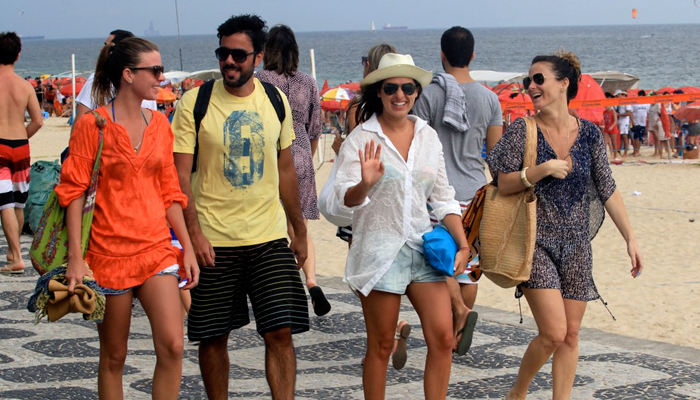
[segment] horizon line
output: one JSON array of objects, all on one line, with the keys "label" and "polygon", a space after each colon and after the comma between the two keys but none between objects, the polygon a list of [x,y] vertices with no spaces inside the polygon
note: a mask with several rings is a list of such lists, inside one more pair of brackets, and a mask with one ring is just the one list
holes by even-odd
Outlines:
[{"label": "horizon line", "polygon": [[[467,29],[511,29],[534,28],[569,28],[592,27],[612,27],[616,26],[620,27],[639,26],[687,26],[700,25],[700,23],[646,23],[642,24],[630,23],[625,24],[602,24],[580,25],[556,25],[534,26],[528,25],[506,26],[480,26],[470,27]],[[355,32],[370,32],[370,29],[352,29],[348,30],[300,30],[294,32],[296,33],[332,33]],[[102,36],[78,37],[54,37],[37,34],[22,34],[22,36],[31,37],[43,36],[45,38],[39,40],[57,40],[80,39],[98,39]],[[390,30],[378,29],[374,32],[405,32],[406,30],[415,31],[439,30],[447,28],[412,28],[408,27],[407,29],[395,30]],[[169,37],[175,37],[179,35],[175,34],[161,34],[154,36],[137,35],[135,36],[146,38]],[[212,35],[216,32],[208,33],[192,33],[182,34],[179,36],[197,36]]]}]

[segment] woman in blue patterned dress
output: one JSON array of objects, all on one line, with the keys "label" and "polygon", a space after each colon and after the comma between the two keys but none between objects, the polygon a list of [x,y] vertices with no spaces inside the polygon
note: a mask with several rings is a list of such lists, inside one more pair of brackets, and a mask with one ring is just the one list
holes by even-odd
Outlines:
[{"label": "woman in blue patterned dress", "polygon": [[640,275],[643,267],[642,258],[621,197],[613,180],[602,135],[593,123],[570,116],[567,103],[577,95],[580,73],[579,60],[573,53],[561,53],[557,55],[535,57],[523,83],[533,101],[538,129],[537,161],[535,167],[522,168],[526,130],[524,120],[518,119],[508,129],[488,157],[489,165],[497,180],[500,192],[504,194],[517,193],[533,185],[538,198],[536,243],[530,279],[519,286],[529,304],[538,327],[538,334],[529,345],[523,358],[516,381],[505,399],[525,399],[530,384],[536,374],[552,355],[553,399],[568,399],[571,395],[578,358],[578,335],[587,302],[600,298],[592,277],[592,255],[590,242],[602,223],[605,208],[625,240],[632,265],[631,274],[633,278]]},{"label": "woman in blue patterned dress", "polygon": [[[313,159],[321,132],[321,116],[320,99],[316,81],[310,76],[297,70],[299,62],[299,50],[293,31],[286,25],[278,25],[270,29],[263,58],[264,70],[256,74],[259,80],[269,82],[283,91],[288,98],[292,113],[295,137],[291,149],[299,183],[300,202],[305,223],[309,220],[316,220],[320,218],[318,207]],[[321,316],[326,314],[332,309],[321,288],[317,285],[315,273],[315,255],[314,246],[310,236],[307,236],[308,255],[303,267],[307,288],[311,296],[315,314]],[[295,236],[292,227],[288,223],[288,232],[291,239]]]}]

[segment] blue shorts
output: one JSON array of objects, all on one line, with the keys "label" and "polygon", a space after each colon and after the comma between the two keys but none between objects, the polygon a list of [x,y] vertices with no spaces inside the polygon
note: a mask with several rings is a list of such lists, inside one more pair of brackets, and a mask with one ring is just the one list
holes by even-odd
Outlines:
[{"label": "blue shorts", "polygon": [[424,258],[423,254],[404,244],[397,255],[388,271],[385,273],[372,289],[374,290],[402,295],[406,293],[406,289],[411,283],[418,282],[442,282],[446,280],[446,277],[429,265]]},{"label": "blue shorts", "polygon": [[642,140],[644,139],[645,134],[646,130],[645,126],[637,125],[633,126],[635,127],[630,128],[630,132],[632,133],[633,139]]}]

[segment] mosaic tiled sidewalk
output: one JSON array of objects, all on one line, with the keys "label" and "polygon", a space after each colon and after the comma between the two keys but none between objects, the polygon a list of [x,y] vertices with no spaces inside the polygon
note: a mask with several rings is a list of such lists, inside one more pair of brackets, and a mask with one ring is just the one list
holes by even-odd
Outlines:
[{"label": "mosaic tiled sidewalk", "polygon": [[[96,374],[98,358],[98,341],[95,326],[74,315],[52,324],[45,322],[35,325],[25,305],[37,279],[36,273],[28,270],[23,276],[0,276],[0,399],[96,399]],[[698,350],[644,341],[644,352],[625,347],[626,339],[598,332],[591,339],[582,334],[580,361],[574,391],[574,399],[618,399],[623,400],[700,399],[700,359]],[[362,399],[361,364],[365,339],[361,309],[358,301],[337,278],[327,278],[320,280],[334,308],[327,317],[312,317],[312,331],[295,336],[298,365],[297,399]],[[502,399],[517,373],[520,358],[535,331],[516,324],[518,316],[482,308],[473,347],[468,355],[454,358],[448,399]],[[229,345],[231,364],[229,399],[270,398],[263,367],[263,344],[252,325],[232,333]],[[137,301],[134,310],[127,362],[124,374],[125,399],[150,399],[150,381],[155,361],[148,322]],[[398,372],[389,367],[387,399],[422,399],[422,376],[426,349],[417,316],[408,305],[402,307],[401,318],[409,321],[414,328],[408,343],[409,358],[406,367]],[[197,364],[197,348],[186,344],[180,399],[205,399],[204,391]],[[551,399],[551,366],[547,364],[531,386],[529,399]],[[30,237],[22,237],[23,247],[28,247]],[[0,238],[0,253],[5,253],[6,245]]]}]

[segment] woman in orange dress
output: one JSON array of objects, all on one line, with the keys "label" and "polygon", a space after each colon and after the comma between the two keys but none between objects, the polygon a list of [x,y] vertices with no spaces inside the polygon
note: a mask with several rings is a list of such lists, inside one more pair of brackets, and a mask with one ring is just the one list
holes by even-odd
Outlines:
[{"label": "woman in orange dress", "polygon": [[[155,100],[160,82],[164,80],[160,53],[154,43],[138,38],[130,38],[103,48],[97,63],[92,94],[96,104],[103,104],[96,111],[99,116],[87,114],[76,123],[70,142],[71,153],[63,165],[60,184],[55,188],[61,205],[67,208],[67,224],[69,235],[69,260],[66,277],[70,290],[87,275],[91,275],[104,288],[107,301],[104,321],[98,325],[100,352],[98,379],[98,394],[100,399],[123,399],[122,375],[126,357],[133,297],[138,297],[150,321],[157,360],[152,385],[153,399],[177,399],[182,372],[183,334],[178,284],[179,276],[187,277],[188,283],[183,289],[190,289],[198,283],[199,271],[184,221],[182,210],[188,201],[181,192],[173,160],[173,135],[167,120],[162,114],[141,108],[142,99]],[[95,161],[99,139],[98,124],[103,126],[104,139],[89,246],[84,260],[80,250],[81,217],[91,173]],[[168,223],[172,226],[184,249],[184,253],[172,246]]]}]

